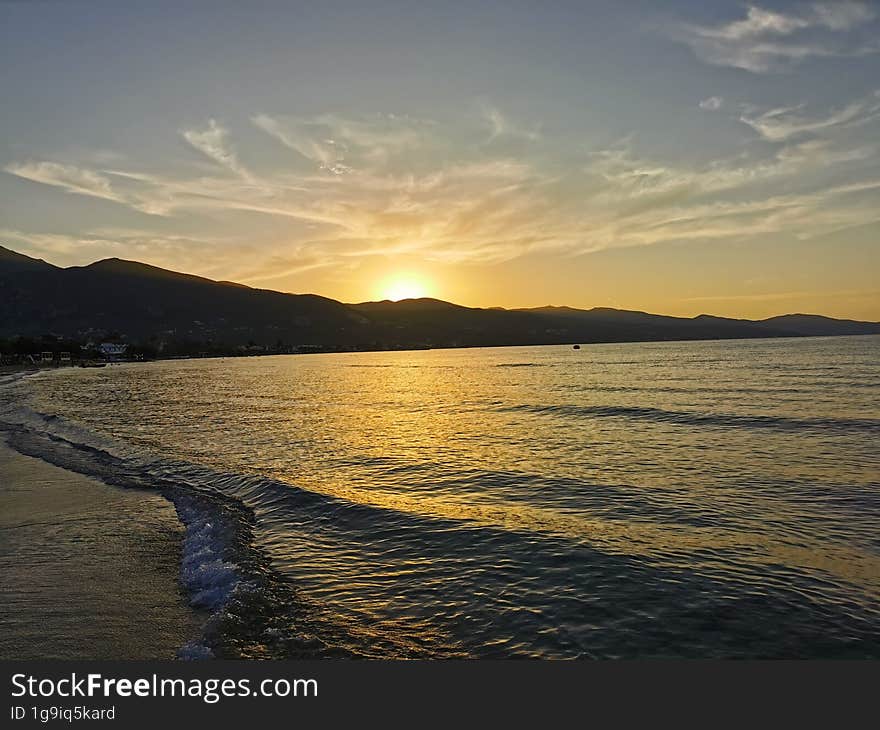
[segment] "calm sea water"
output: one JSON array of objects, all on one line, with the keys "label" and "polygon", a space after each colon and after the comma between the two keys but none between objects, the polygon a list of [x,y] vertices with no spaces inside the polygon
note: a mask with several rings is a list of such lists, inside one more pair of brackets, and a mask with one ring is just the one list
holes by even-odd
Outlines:
[{"label": "calm sea water", "polygon": [[[244,547],[229,536],[215,555],[206,547],[217,527],[177,506],[192,532],[190,569],[202,572],[202,598],[226,618],[217,633],[238,631],[237,647],[246,655],[621,657],[652,656],[725,657],[880,656],[880,336],[741,341],[507,348],[178,361],[53,372],[16,383],[13,444],[82,471],[178,491],[245,505],[252,513]],[[234,599],[271,583],[257,604]]]}]

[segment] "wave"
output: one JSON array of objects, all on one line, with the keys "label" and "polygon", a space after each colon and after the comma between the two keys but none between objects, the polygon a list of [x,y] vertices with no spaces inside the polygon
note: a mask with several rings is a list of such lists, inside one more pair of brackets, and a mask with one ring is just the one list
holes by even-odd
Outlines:
[{"label": "wave", "polygon": [[[133,450],[56,416],[40,414],[26,407],[14,407],[0,412],[0,430],[11,448],[59,467],[99,479],[115,487],[157,490],[173,504],[185,529],[180,566],[180,583],[192,607],[207,614],[201,636],[180,648],[179,659],[358,656],[357,643],[343,636],[316,637],[304,616],[304,606],[290,586],[272,569],[268,558],[254,543],[254,512],[241,501],[210,488],[210,478],[199,484],[191,478],[197,467],[176,474],[172,463],[146,457],[132,457]],[[333,633],[324,626],[318,630],[328,635]]]},{"label": "wave", "polygon": [[33,422],[37,414],[31,411],[16,423],[5,420],[0,423],[0,431],[5,432],[7,443],[19,452],[45,461],[59,467],[95,478],[120,488],[155,489],[171,501],[185,529],[181,558],[180,583],[192,607],[207,612],[208,618],[203,635],[180,649],[179,658],[188,659],[236,655],[225,648],[216,629],[217,620],[223,613],[237,591],[243,589],[246,573],[240,566],[241,560],[235,550],[237,533],[247,529],[247,522],[243,521],[212,499],[197,493],[188,493],[174,485],[150,478],[149,472],[93,445],[74,441],[59,435],[57,431],[64,431],[68,437],[75,427],[54,417],[45,417],[46,431],[22,425],[21,420]]},{"label": "wave", "polygon": [[[152,456],[126,444],[112,440],[58,416],[42,414],[27,407],[0,408],[0,432],[12,448],[65,469],[96,478],[116,487],[157,490],[173,504],[184,528],[179,581],[192,607],[208,614],[200,637],[179,648],[178,659],[239,658],[350,658],[462,656],[461,652],[449,646],[422,646],[408,638],[345,623],[303,597],[273,566],[270,558],[256,541],[257,512],[267,525],[292,520],[374,536],[379,526],[417,517],[312,492],[281,482],[252,475],[219,471],[200,465]],[[451,522],[436,526],[441,533],[453,528]]]},{"label": "wave", "polygon": [[585,406],[569,404],[543,405],[520,404],[511,406],[502,406],[494,409],[501,412],[526,412],[576,418],[599,418],[612,417],[668,423],[680,425],[731,428],[771,429],[787,431],[820,431],[840,434],[851,433],[880,433],[880,419],[832,418],[798,418],[781,416],[747,415],[666,410],[652,407],[608,406]]}]

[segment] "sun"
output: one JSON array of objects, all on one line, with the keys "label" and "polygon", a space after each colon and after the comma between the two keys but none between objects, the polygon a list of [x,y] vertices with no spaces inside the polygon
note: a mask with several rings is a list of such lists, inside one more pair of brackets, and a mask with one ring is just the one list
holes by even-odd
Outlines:
[{"label": "sun", "polygon": [[417,277],[409,275],[402,275],[390,278],[381,286],[382,298],[393,301],[398,301],[406,299],[416,299],[428,296],[428,288],[424,281]]}]

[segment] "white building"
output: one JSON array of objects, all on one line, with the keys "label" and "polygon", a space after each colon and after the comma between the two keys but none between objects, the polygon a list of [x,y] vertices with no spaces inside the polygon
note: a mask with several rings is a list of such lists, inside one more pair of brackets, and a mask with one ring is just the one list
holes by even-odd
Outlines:
[{"label": "white building", "polygon": [[127,344],[105,342],[100,344],[98,349],[102,356],[110,359],[119,358],[124,356],[128,348]]}]

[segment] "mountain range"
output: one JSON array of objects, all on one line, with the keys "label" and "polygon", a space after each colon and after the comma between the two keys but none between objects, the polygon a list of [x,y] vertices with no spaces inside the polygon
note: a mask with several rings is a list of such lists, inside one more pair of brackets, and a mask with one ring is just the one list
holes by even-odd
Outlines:
[{"label": "mountain range", "polygon": [[761,320],[732,319],[707,315],[685,318],[606,308],[581,309],[551,306],[527,309],[470,308],[434,299],[417,299],[347,304],[318,295],[285,293],[203,278],[112,257],[86,266],[61,267],[0,247],[0,338],[53,336],[83,341],[115,336],[126,341],[157,344],[184,343],[216,347],[253,347],[284,351],[305,346],[323,349],[387,349],[643,341],[870,334],[880,334],[880,323],[834,319],[818,315],[792,314]]}]

